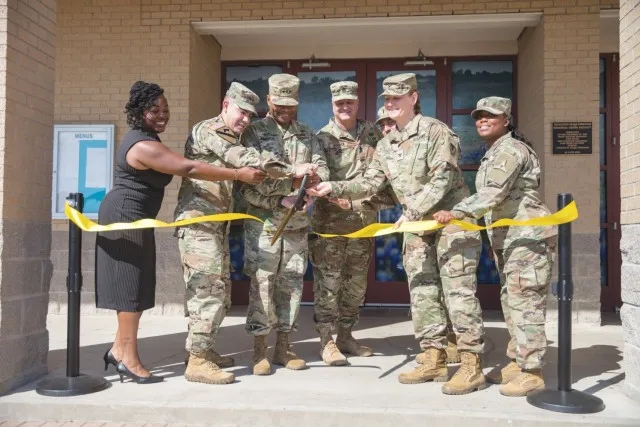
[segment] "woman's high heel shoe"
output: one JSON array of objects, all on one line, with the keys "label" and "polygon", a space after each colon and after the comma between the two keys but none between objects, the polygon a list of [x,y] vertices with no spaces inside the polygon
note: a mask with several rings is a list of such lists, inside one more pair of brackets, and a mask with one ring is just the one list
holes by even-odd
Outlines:
[{"label": "woman's high heel shoe", "polygon": [[119,363],[115,358],[111,352],[111,349],[110,349],[104,354],[103,359],[105,363],[105,372],[108,368],[108,365],[111,364],[117,369]]},{"label": "woman's high heel shoe", "polygon": [[142,377],[137,375],[132,372],[121,362],[117,366],[117,370],[119,374],[121,384],[123,381],[123,376],[127,376],[129,378],[134,382],[138,384],[149,384],[162,382],[165,378],[161,376],[154,376],[151,372],[149,377]]}]

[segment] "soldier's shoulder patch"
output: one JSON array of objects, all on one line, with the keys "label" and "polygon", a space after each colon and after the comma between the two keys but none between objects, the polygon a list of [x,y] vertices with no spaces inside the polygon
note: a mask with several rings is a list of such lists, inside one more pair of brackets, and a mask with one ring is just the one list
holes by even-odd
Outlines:
[{"label": "soldier's shoulder patch", "polygon": [[234,143],[237,141],[237,137],[233,132],[224,122],[220,121],[214,121],[207,126],[207,130],[214,133],[219,137],[223,139],[228,142]]}]

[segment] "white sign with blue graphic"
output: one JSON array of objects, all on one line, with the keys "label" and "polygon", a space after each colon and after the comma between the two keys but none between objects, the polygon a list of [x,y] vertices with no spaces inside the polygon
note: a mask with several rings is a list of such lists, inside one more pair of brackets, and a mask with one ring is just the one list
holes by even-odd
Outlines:
[{"label": "white sign with blue graphic", "polygon": [[79,192],[84,194],[84,212],[88,218],[97,218],[99,207],[106,194],[111,189],[113,178],[114,125],[54,125],[54,154],[53,175],[52,218],[64,218],[64,205],[69,193]]}]

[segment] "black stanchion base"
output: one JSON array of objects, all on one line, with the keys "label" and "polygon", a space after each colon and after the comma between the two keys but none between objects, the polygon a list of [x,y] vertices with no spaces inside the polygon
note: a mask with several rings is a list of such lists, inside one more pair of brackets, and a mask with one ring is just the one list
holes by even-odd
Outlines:
[{"label": "black stanchion base", "polygon": [[101,391],[107,388],[111,385],[105,378],[81,374],[76,377],[56,377],[44,380],[39,383],[36,390],[38,394],[47,396],[62,397],[81,395],[88,394]]},{"label": "black stanchion base", "polygon": [[576,390],[564,391],[549,389],[538,391],[527,396],[527,401],[532,405],[544,409],[556,412],[576,414],[583,414],[596,413],[604,410],[605,406],[602,400],[594,396]]}]

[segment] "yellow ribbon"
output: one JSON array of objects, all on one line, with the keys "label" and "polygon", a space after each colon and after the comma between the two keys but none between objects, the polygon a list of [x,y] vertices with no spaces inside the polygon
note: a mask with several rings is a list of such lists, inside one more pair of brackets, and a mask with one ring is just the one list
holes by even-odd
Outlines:
[{"label": "yellow ribbon", "polygon": [[[137,229],[177,227],[204,222],[221,222],[242,219],[250,219],[265,222],[252,215],[237,213],[229,213],[209,215],[186,219],[170,223],[166,223],[162,221],[153,219],[143,219],[128,223],[115,223],[107,225],[98,225],[66,203],[65,208],[66,217],[84,231],[95,232]],[[481,226],[464,221],[454,220],[451,223],[465,230],[476,231],[505,226],[553,226],[571,222],[578,218],[578,210],[574,201],[561,210],[551,215],[520,221],[509,219],[501,219],[488,226]],[[387,235],[397,232],[421,232],[435,230],[446,226],[434,220],[425,221],[405,222],[396,229],[392,228],[394,224],[384,223],[375,223],[349,234],[327,234],[315,233],[322,237],[368,238]]]}]

